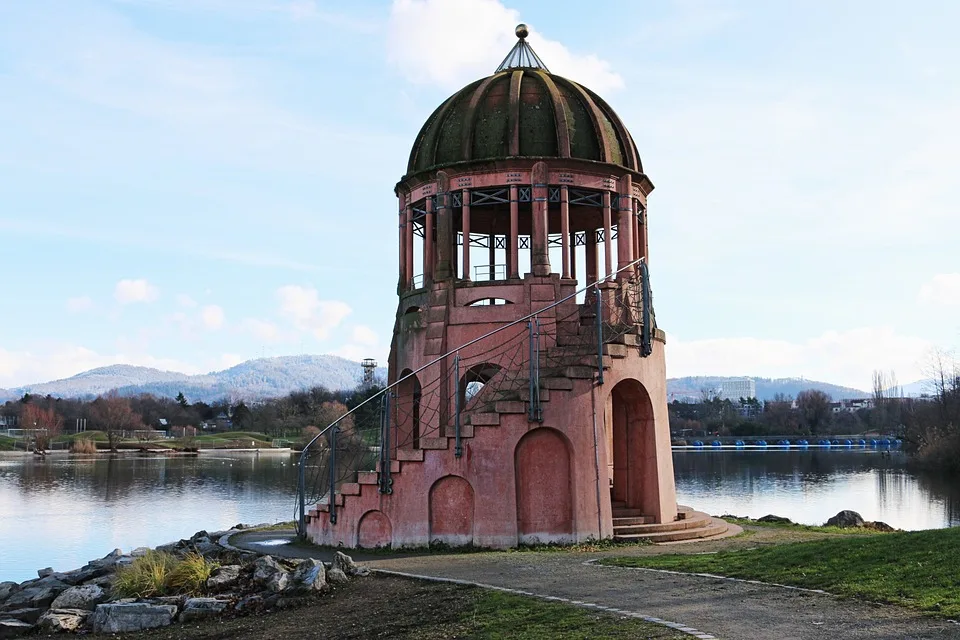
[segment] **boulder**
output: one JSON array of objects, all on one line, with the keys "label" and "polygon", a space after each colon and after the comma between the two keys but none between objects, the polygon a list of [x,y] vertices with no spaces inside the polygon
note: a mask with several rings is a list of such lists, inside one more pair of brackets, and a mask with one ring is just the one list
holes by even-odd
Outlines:
[{"label": "boulder", "polygon": [[253,610],[255,611],[262,608],[264,601],[262,596],[254,594],[245,597],[239,600],[233,608],[237,611],[246,611]]},{"label": "boulder", "polygon": [[222,549],[219,545],[208,540],[203,540],[192,544],[193,550],[208,559],[217,558],[222,550]]},{"label": "boulder", "polygon": [[885,532],[893,532],[897,530],[890,525],[884,522],[880,521],[874,521],[872,522],[866,522],[863,526],[866,528],[878,531]]},{"label": "boulder", "polygon": [[325,567],[323,563],[314,559],[304,559],[297,566],[292,576],[293,588],[299,591],[322,591],[328,588],[326,577]]},{"label": "boulder", "polygon": [[264,587],[269,591],[276,593],[281,592],[288,587],[290,576],[289,572],[279,565],[275,559],[270,556],[262,556],[255,561],[254,565],[255,569],[253,578],[256,583]]},{"label": "boulder", "polygon": [[843,510],[828,520],[824,526],[831,526],[843,528],[862,527],[864,526],[864,521],[860,514],[854,511],[847,510]]},{"label": "boulder", "polygon": [[369,574],[369,569],[357,565],[351,557],[341,552],[337,551],[334,556],[333,562],[333,566],[339,569],[348,576],[364,576]]},{"label": "boulder", "polygon": [[14,593],[20,590],[20,587],[18,583],[6,581],[7,582],[0,582],[0,603],[1,603]]},{"label": "boulder", "polygon": [[170,625],[177,612],[177,607],[172,605],[155,605],[144,603],[133,603],[115,604],[99,604],[94,614],[93,623],[93,630],[97,633],[122,633],[137,632],[147,629],[166,626]]},{"label": "boulder", "polygon": [[78,609],[71,609],[51,609],[45,613],[40,617],[38,625],[42,630],[50,632],[72,632],[81,628],[91,614],[91,611]]},{"label": "boulder", "polygon": [[4,604],[4,608],[8,609],[27,608],[48,608],[61,591],[50,587],[28,587],[17,592],[10,596]]},{"label": "boulder", "polygon": [[70,587],[58,595],[50,605],[50,609],[75,609],[91,611],[95,609],[96,605],[104,602],[108,599],[108,595],[104,589],[94,584]]},{"label": "boulder", "polygon": [[326,581],[331,584],[343,584],[349,581],[348,576],[340,568],[333,566],[326,569]]},{"label": "boulder", "polygon": [[50,567],[42,569],[38,570],[37,573],[39,578],[44,578],[51,575],[56,572]]},{"label": "boulder", "polygon": [[785,517],[769,514],[762,517],[757,520],[758,522],[778,524],[792,524],[791,520]]},{"label": "boulder", "polygon": [[218,568],[213,571],[207,581],[207,587],[214,591],[220,591],[232,587],[239,579],[241,570],[241,566],[237,565],[226,565]]},{"label": "boulder", "polygon": [[34,629],[34,625],[17,620],[11,619],[0,619],[0,640],[22,636]]},{"label": "boulder", "polygon": [[135,558],[140,557],[145,557],[148,553],[152,551],[149,547],[138,547],[131,552],[130,555]]},{"label": "boulder", "polygon": [[228,604],[226,601],[213,598],[198,598],[188,598],[178,619],[182,623],[202,619],[218,615],[224,611]]},{"label": "boulder", "polygon": [[23,608],[3,612],[2,616],[5,618],[10,618],[31,624],[36,624],[42,614],[44,613],[45,609],[39,608]]}]

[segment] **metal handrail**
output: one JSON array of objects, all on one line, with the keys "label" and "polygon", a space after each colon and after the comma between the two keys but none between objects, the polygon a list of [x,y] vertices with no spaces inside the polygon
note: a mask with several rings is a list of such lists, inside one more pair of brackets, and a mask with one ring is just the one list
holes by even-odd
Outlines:
[{"label": "metal handrail", "polygon": [[[397,380],[352,408],[314,436],[304,447],[298,460],[298,488],[299,510],[297,527],[299,536],[305,535],[305,495],[306,491],[305,474],[305,462],[308,452],[317,440],[326,435],[329,430],[338,426],[342,421],[373,400],[390,391],[417,374],[468,347],[510,328],[529,321],[544,312],[548,311],[605,282],[611,281],[620,273],[646,261],[645,258],[639,258],[618,269],[610,274],[585,286],[557,301],[547,306],[495,329],[456,347]],[[329,508],[334,509],[332,503]]]}]

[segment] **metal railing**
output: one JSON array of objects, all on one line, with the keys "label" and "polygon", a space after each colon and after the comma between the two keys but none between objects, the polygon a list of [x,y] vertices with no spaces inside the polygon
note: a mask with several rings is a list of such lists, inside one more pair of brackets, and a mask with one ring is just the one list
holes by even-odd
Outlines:
[{"label": "metal railing", "polygon": [[[648,271],[642,258],[544,307],[463,344],[409,373],[354,407],[322,430],[305,446],[299,457],[296,517],[299,535],[306,536],[307,503],[329,513],[329,522],[336,525],[338,504],[346,484],[357,484],[361,473],[375,474],[380,493],[393,493],[392,465],[401,459],[417,459],[417,449],[446,449],[452,439],[454,457],[463,455],[463,438],[471,436],[474,428],[489,422],[500,407],[509,406],[509,412],[521,411],[501,402],[524,402],[528,421],[541,423],[543,416],[541,389],[548,379],[560,377],[594,378],[597,384],[603,384],[603,370],[609,364],[605,346],[615,342],[637,347],[642,355],[649,355],[655,320],[653,316]],[[477,382],[483,387],[471,396],[467,387]],[[617,279],[621,273],[640,265],[628,278]],[[578,295],[586,294],[585,305],[575,302]],[[372,475],[363,480],[372,484]]]}]

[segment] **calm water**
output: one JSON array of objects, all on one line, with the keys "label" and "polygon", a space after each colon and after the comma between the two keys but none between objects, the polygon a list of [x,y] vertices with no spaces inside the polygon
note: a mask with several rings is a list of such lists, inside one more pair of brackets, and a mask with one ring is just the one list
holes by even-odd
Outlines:
[{"label": "calm water", "polygon": [[674,451],[674,461],[679,502],[714,515],[731,514],[756,518],[768,514],[784,516],[803,524],[821,524],[842,509],[856,510],[867,520],[881,520],[895,527],[909,530],[960,526],[960,479],[915,474],[905,468],[906,456],[898,451],[885,455],[877,451],[861,450],[770,450],[763,451],[730,450],[718,451]]},{"label": "calm water", "polygon": [[36,569],[51,566],[58,571],[75,568],[118,547],[128,551],[139,546],[154,546],[189,536],[201,529],[226,529],[237,523],[275,522],[293,520],[295,476],[292,456],[276,454],[254,455],[233,453],[226,455],[203,455],[198,457],[85,459],[49,456],[46,461],[20,458],[0,457],[0,581],[36,578]]},{"label": "calm water", "polygon": [[[50,457],[45,462],[27,458],[0,457],[0,581],[31,579],[38,568],[49,566],[61,571],[75,568],[118,547],[128,551],[138,546],[153,546],[186,537],[201,529],[225,529],[235,524],[292,520],[296,475],[291,455],[225,454],[185,458],[148,458],[82,459]],[[854,509],[870,520],[882,520],[902,529],[960,526],[960,484],[908,473],[901,453],[886,458],[876,453],[856,451],[767,451],[691,451],[674,453],[679,502],[713,514],[728,513],[758,517],[771,512],[804,523],[819,524],[841,509]]]}]

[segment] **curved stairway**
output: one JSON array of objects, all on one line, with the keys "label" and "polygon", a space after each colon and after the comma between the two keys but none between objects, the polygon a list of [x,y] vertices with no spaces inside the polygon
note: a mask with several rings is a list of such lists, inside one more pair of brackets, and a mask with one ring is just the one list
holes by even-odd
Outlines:
[{"label": "curved stairway", "polygon": [[726,537],[739,532],[739,528],[729,524],[722,520],[684,506],[678,506],[678,519],[668,523],[653,523],[650,517],[641,515],[639,510],[625,508],[623,503],[613,502],[613,517],[614,539],[620,541],[636,541],[645,540],[656,543],[665,543],[688,542]]}]

